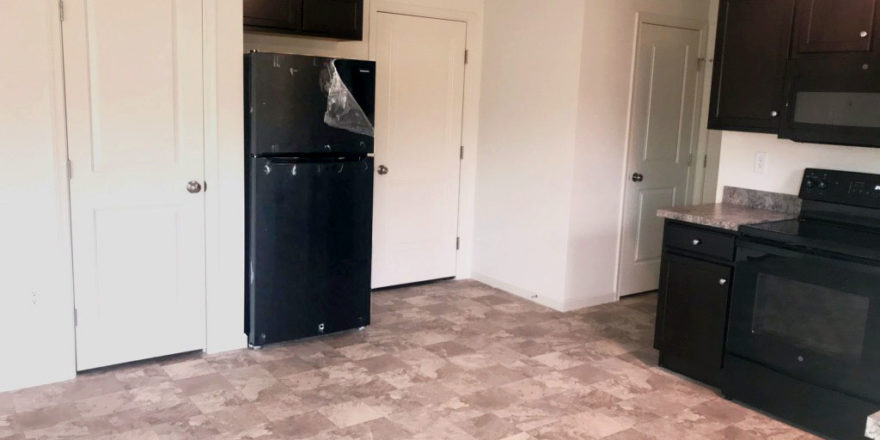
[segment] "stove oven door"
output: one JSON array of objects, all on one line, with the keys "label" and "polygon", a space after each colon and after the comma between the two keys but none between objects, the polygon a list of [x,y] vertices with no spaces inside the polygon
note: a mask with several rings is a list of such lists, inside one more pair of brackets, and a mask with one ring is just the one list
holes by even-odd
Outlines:
[{"label": "stove oven door", "polygon": [[880,403],[880,331],[880,267],[858,262],[778,248],[753,242],[743,237],[739,245],[731,305],[727,352],[804,381],[871,401]]}]

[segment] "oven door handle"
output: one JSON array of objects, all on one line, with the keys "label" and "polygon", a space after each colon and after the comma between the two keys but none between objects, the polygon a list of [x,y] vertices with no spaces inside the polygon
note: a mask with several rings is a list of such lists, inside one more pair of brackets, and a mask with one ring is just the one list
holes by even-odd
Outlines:
[{"label": "oven door handle", "polygon": [[746,262],[753,263],[763,262],[768,260],[769,259],[778,256],[767,254],[766,255],[758,256],[747,256],[746,258]]},{"label": "oven door handle", "polygon": [[[779,257],[783,258],[790,257],[805,257],[814,256],[809,247],[800,245],[790,244],[779,246],[757,242],[750,241],[746,239],[740,239],[737,253],[745,257],[739,261],[747,261],[751,262],[761,258]],[[752,256],[756,254],[760,256]]]}]

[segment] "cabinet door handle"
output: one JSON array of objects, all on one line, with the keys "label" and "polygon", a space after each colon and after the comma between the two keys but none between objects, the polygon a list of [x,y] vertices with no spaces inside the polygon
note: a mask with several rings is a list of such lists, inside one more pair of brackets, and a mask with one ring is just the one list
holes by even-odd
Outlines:
[{"label": "cabinet door handle", "polygon": [[862,38],[867,38],[868,36],[868,32],[864,30],[862,30],[861,32],[860,30],[859,36]]},{"label": "cabinet door handle", "polygon": [[723,286],[727,284],[728,282],[729,281],[725,278],[720,278],[718,282],[719,284],[719,285]]},{"label": "cabinet door handle", "polygon": [[692,244],[693,246],[697,246],[701,244],[702,244],[702,240],[700,239],[694,239],[692,240]]}]

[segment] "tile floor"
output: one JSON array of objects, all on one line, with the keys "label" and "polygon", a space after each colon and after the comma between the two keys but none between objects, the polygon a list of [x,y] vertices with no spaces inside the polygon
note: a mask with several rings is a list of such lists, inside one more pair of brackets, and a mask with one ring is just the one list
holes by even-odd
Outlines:
[{"label": "tile floor", "polygon": [[558,313],[472,281],[447,282],[379,292],[373,295],[373,325],[364,331],[329,336],[322,339],[272,346],[259,351],[244,350],[215,356],[194,354],[85,373],[73,381],[0,395],[0,439],[86,438],[91,439],[491,439],[525,440],[530,439],[760,439],[799,440],[813,437],[725,400],[712,391],[656,367],[656,353],[651,347],[655,298],[652,294],[566,314]]}]

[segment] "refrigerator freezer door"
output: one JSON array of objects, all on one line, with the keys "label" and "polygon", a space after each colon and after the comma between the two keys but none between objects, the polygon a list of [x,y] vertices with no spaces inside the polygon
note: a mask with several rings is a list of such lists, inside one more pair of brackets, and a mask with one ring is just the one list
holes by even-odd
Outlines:
[{"label": "refrigerator freezer door", "polygon": [[245,54],[245,129],[251,155],[297,155],[308,154],[363,155],[373,152],[373,138],[375,78],[375,62],[264,53]]},{"label": "refrigerator freezer door", "polygon": [[370,293],[373,163],[372,158],[348,161],[307,161],[272,158],[250,158],[249,177],[248,259],[247,330],[250,345],[259,345],[350,329],[368,325],[370,318]]}]

